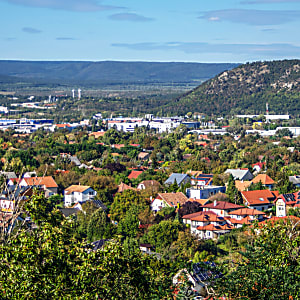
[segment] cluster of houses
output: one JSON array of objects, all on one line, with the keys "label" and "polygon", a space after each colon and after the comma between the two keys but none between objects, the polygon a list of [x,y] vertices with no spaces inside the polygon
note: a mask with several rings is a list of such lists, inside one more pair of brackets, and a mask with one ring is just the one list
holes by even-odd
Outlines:
[{"label": "cluster of houses", "polygon": [[[200,171],[190,171],[186,174],[174,173],[164,182],[165,186],[177,184],[178,188],[188,184],[184,192],[158,192],[161,188],[160,183],[154,180],[144,180],[135,188],[124,183],[119,184],[117,193],[121,193],[129,189],[137,190],[152,189],[156,192],[156,196],[151,199],[151,210],[156,213],[165,207],[179,208],[188,202],[196,202],[200,204],[200,211],[182,216],[184,223],[189,225],[192,234],[196,235],[200,239],[216,238],[244,225],[249,225],[255,221],[259,222],[270,218],[271,209],[275,206],[276,217],[285,217],[289,208],[300,208],[300,192],[279,195],[278,191],[272,191],[275,183],[267,174],[259,174],[255,177],[246,169],[229,169],[224,173],[229,173],[234,177],[236,188],[241,192],[243,203],[239,204],[232,203],[222,200],[220,196],[226,192],[226,186],[216,186],[212,184],[213,174],[204,174]],[[0,197],[0,208],[2,212],[13,212],[16,196],[25,200],[31,195],[34,188],[43,190],[47,198],[58,193],[58,186],[52,176],[37,177],[35,172],[27,172],[20,179],[12,172],[1,172],[7,179],[7,187]],[[62,211],[66,216],[82,210],[82,204],[88,201],[92,201],[99,207],[106,209],[105,205],[96,197],[97,193],[92,187],[81,185],[72,185],[64,190],[64,207]],[[267,189],[257,190],[248,190],[249,185],[260,182]],[[298,187],[300,176],[291,176],[290,180]],[[142,171],[133,170],[128,177],[137,178]]]},{"label": "cluster of houses", "polygon": [[[229,173],[234,177],[236,186],[240,191],[242,196],[243,201],[242,205],[228,202],[215,200],[211,201],[212,197],[226,192],[226,187],[212,185],[212,174],[204,174],[198,171],[185,174],[179,174],[173,173],[164,184],[171,184],[177,183],[179,187],[180,185],[190,183],[192,186],[186,189],[185,194],[181,192],[171,193],[159,193],[151,203],[151,209],[156,212],[165,207],[172,207],[177,208],[188,202],[198,202],[201,206],[201,211],[183,216],[182,218],[184,223],[190,226],[191,233],[197,236],[201,239],[217,238],[221,235],[228,233],[235,228],[239,228],[245,225],[249,225],[256,221],[260,222],[272,217],[271,210],[275,205],[276,217],[283,217],[287,216],[287,211],[291,208],[300,208],[300,192],[279,195],[278,191],[272,191],[275,183],[267,174],[258,174],[255,178],[248,169],[229,169],[224,173]],[[257,190],[247,190],[250,185],[260,182],[267,189]],[[299,176],[291,176],[289,180],[296,185]]]}]

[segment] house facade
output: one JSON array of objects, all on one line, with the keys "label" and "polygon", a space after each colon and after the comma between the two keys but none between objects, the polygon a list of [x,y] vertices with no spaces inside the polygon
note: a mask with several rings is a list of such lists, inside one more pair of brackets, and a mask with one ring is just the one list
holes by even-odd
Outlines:
[{"label": "house facade", "polygon": [[150,206],[152,211],[157,212],[163,208],[166,207],[171,207],[176,208],[184,204],[188,201],[188,199],[182,192],[179,192],[175,193],[158,193],[158,194],[154,200],[152,202]]},{"label": "house facade", "polygon": [[81,202],[85,202],[91,200],[95,199],[94,198],[97,194],[98,193],[89,186],[76,185],[72,185],[64,191],[64,201],[65,207],[69,207],[76,203]]},{"label": "house facade", "polygon": [[224,217],[229,217],[229,213],[233,211],[238,209],[243,208],[243,206],[232,203],[231,203],[224,201],[215,201],[212,203],[210,203],[203,206],[203,211],[208,212],[213,212],[219,216]]},{"label": "house facade", "polygon": [[278,196],[278,192],[277,191],[263,190],[255,190],[253,191],[245,191],[241,192],[242,197],[244,202],[244,205],[250,208],[255,209],[261,211],[267,210],[272,208],[274,204],[273,204],[275,200],[276,200]]},{"label": "house facade", "polygon": [[294,192],[296,193],[283,194],[279,195],[275,202],[276,210],[276,216],[279,217],[283,217],[287,216],[287,213],[289,209],[300,208],[300,192]]},{"label": "house facade", "polygon": [[45,191],[45,197],[49,197],[53,195],[57,194],[58,190],[58,186],[52,176],[45,176],[43,177],[34,177],[24,178],[19,182],[19,186],[24,188],[29,187],[33,189],[34,188],[39,188]]},{"label": "house facade", "polygon": [[197,199],[207,199],[216,194],[221,193],[225,193],[226,191],[226,187],[224,186],[203,185],[186,189],[186,194],[188,198]]}]

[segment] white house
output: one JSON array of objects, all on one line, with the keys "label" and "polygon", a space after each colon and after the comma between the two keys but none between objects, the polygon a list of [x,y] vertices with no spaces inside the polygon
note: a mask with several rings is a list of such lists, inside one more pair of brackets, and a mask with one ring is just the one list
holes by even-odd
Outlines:
[{"label": "white house", "polygon": [[93,200],[97,193],[97,192],[90,187],[90,186],[77,185],[73,185],[64,190],[64,201],[65,207],[67,207],[71,206],[76,203],[81,202],[85,202],[91,200]]}]

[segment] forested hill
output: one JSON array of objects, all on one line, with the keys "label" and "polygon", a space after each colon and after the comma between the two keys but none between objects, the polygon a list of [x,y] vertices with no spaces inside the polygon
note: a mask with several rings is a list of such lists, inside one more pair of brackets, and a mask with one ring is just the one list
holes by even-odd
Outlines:
[{"label": "forested hill", "polygon": [[174,101],[164,109],[168,111],[176,110],[182,112],[195,111],[210,114],[237,114],[252,113],[256,114],[265,113],[266,103],[269,102],[269,109],[270,113],[283,114],[300,115],[300,60],[283,60],[281,61],[259,62],[243,64],[236,68],[222,73],[202,84],[192,91],[185,94]]},{"label": "forested hill", "polygon": [[172,62],[131,62],[109,61],[94,62],[58,61],[0,61],[0,74],[4,80],[4,76],[11,76],[5,79],[18,78],[27,81],[51,83],[61,82],[74,83],[125,83],[132,82],[130,83],[173,82],[181,82],[204,81],[213,77],[224,70],[229,70],[239,65],[238,64],[228,63],[194,63]]}]

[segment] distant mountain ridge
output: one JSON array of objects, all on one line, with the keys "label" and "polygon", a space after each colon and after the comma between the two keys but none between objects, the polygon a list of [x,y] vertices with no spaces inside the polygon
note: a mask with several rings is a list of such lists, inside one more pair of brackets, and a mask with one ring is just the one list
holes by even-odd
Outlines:
[{"label": "distant mountain ridge", "polygon": [[10,76],[6,79],[18,78],[21,80],[48,83],[62,82],[71,83],[103,83],[151,82],[181,82],[204,81],[225,70],[229,70],[239,65],[232,63],[194,63],[172,62],[133,62],[111,61],[90,62],[76,61],[16,61],[0,60],[0,76],[4,81],[4,76]]},{"label": "distant mountain ridge", "polygon": [[193,90],[174,100],[172,104],[167,110],[174,106],[178,110],[184,112],[193,111],[202,112],[210,115],[215,114],[244,114],[248,113],[255,114],[265,113],[266,102],[268,101],[271,113],[284,114],[288,112],[293,115],[300,115],[300,60],[283,60],[281,61],[258,62],[243,64],[229,71],[225,71],[197,87]]}]

